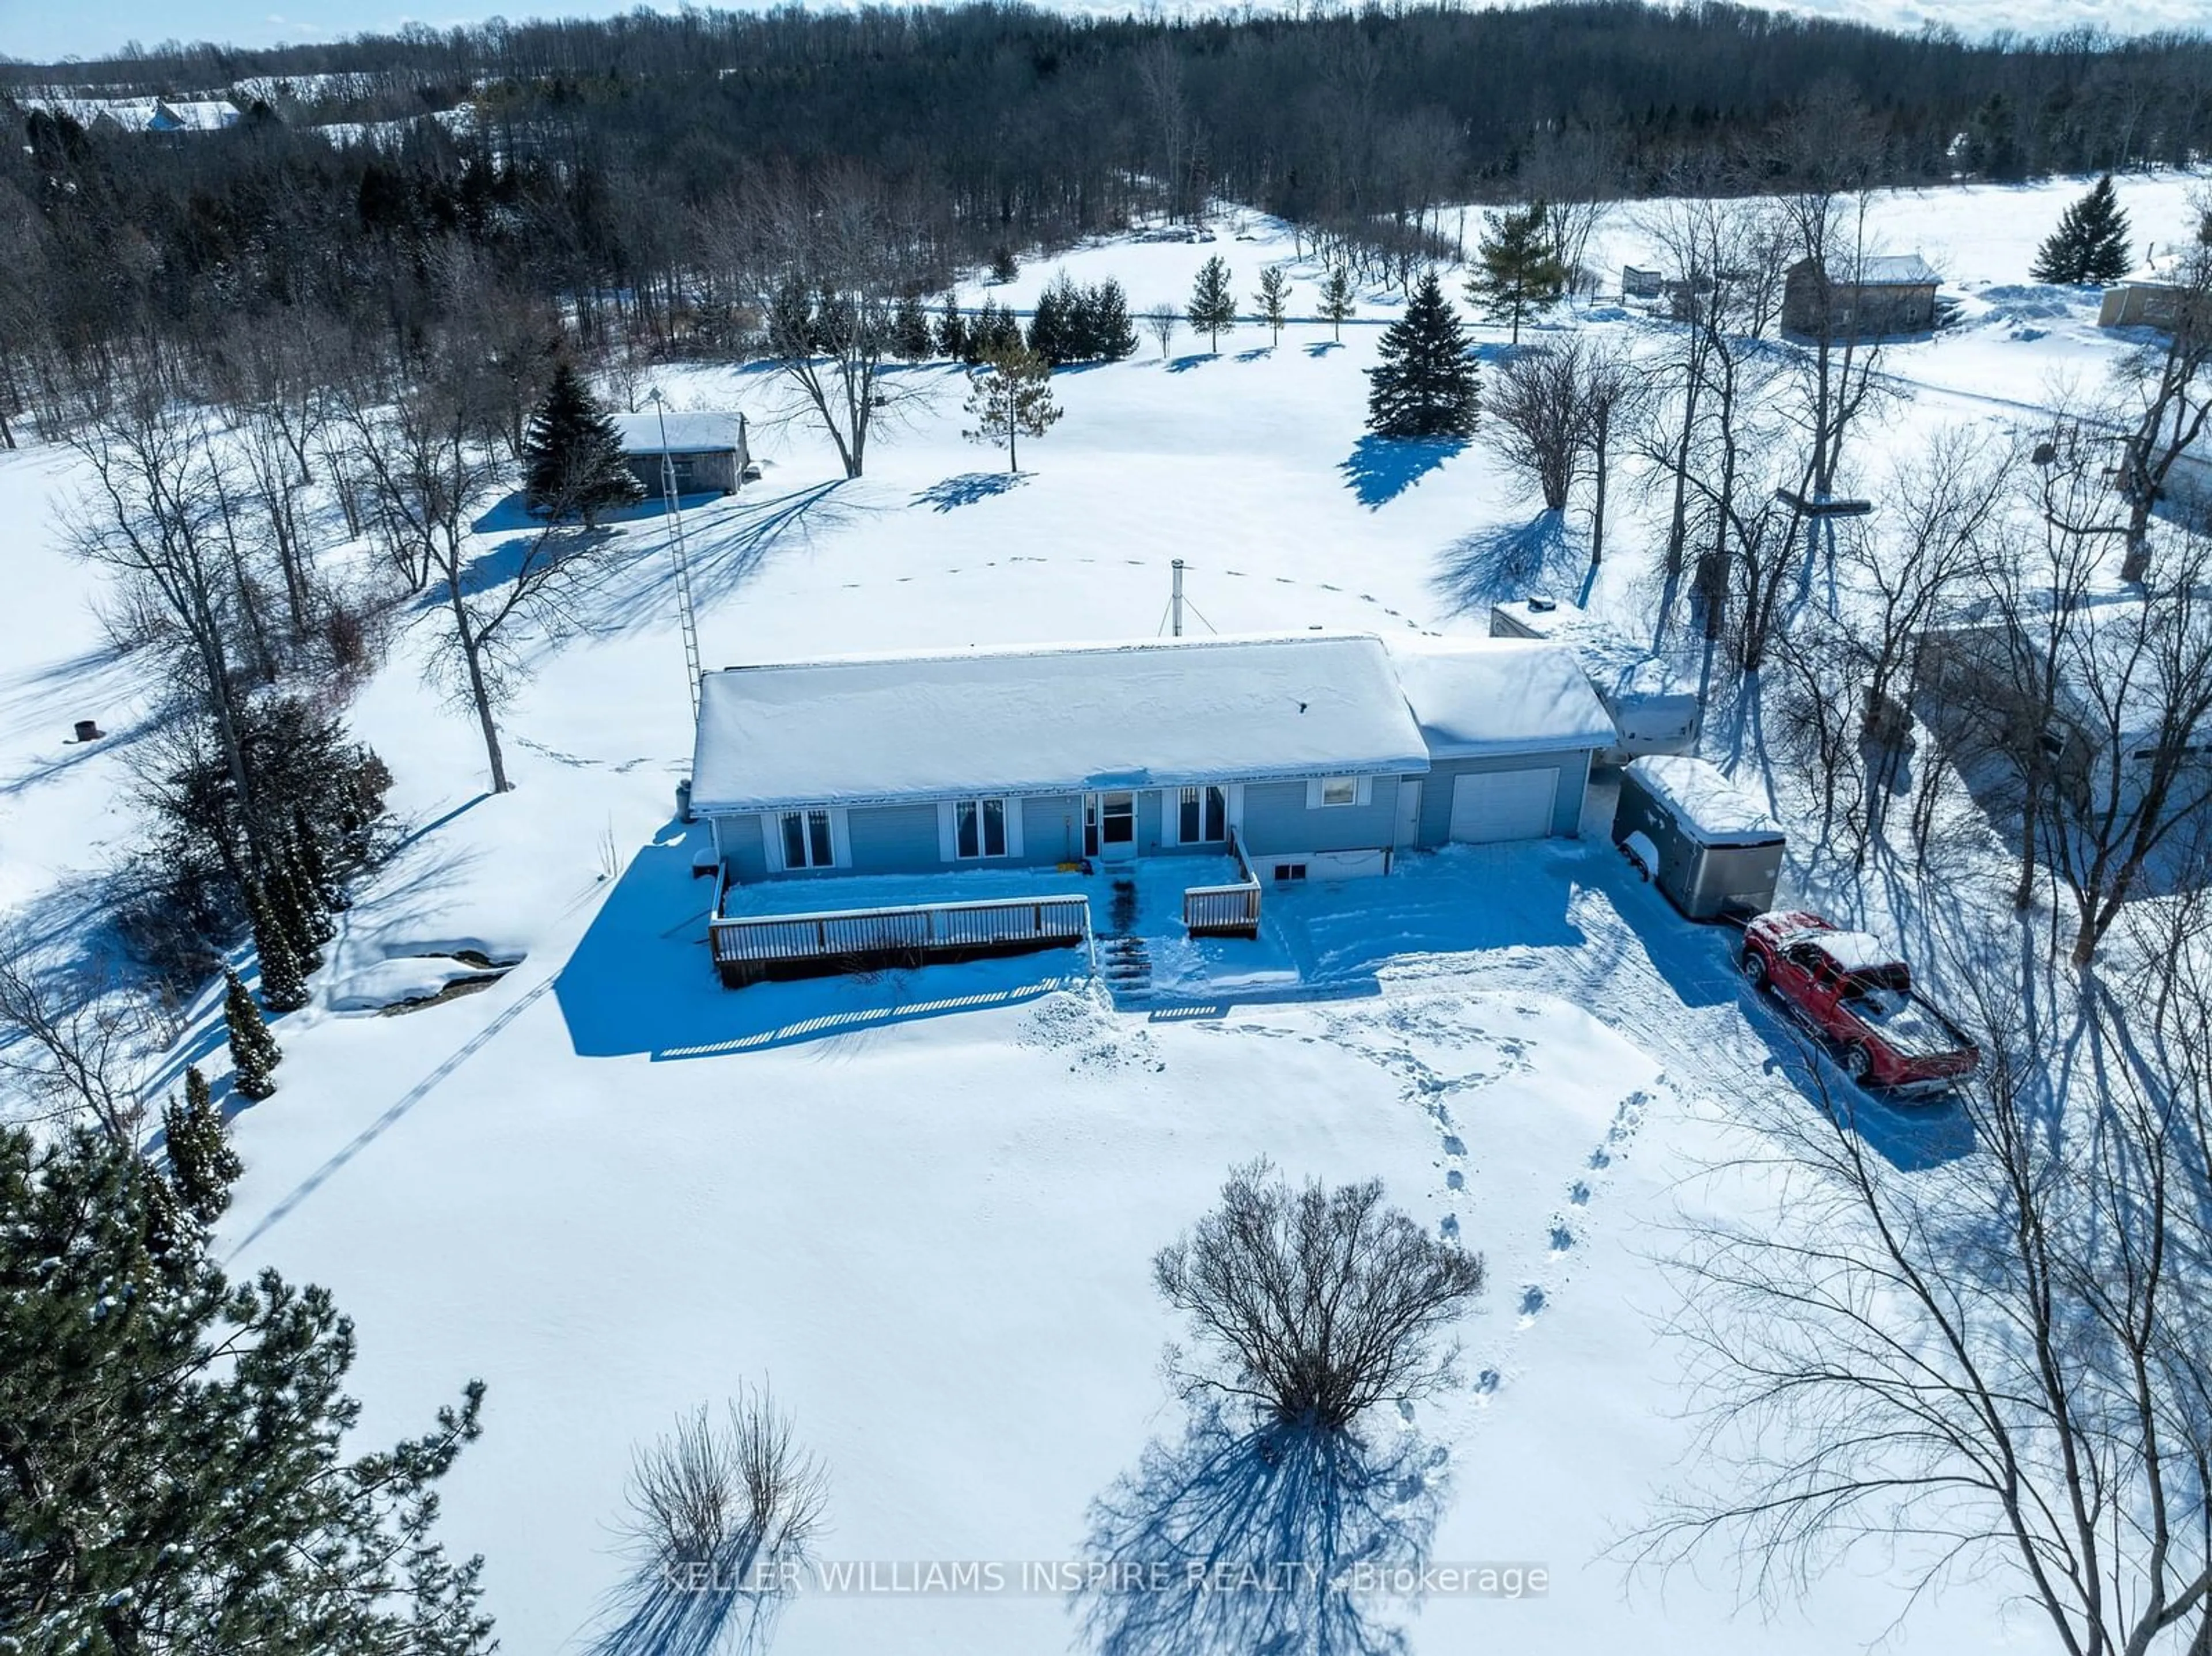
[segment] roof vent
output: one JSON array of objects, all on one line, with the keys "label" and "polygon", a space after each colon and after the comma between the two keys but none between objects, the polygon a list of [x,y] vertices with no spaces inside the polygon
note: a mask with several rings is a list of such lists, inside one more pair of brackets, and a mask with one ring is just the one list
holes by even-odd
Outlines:
[{"label": "roof vent", "polygon": [[1537,595],[1527,598],[1527,608],[1533,613],[1544,613],[1554,610],[1557,606],[1556,601],[1550,597]]}]

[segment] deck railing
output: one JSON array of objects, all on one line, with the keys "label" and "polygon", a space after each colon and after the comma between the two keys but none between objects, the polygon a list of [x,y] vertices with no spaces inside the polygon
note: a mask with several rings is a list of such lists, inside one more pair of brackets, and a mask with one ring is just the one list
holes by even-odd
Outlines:
[{"label": "deck railing", "polygon": [[1234,883],[1186,888],[1183,901],[1183,923],[1192,936],[1225,936],[1257,937],[1261,909],[1261,884],[1246,856],[1235,828],[1228,834],[1228,851],[1237,864],[1243,877]]},{"label": "deck railing", "polygon": [[1090,934],[1088,900],[1081,895],[1057,895],[776,915],[718,917],[709,922],[714,961],[726,984],[735,986],[771,977],[796,977],[1024,952],[1057,947],[1080,946]]}]

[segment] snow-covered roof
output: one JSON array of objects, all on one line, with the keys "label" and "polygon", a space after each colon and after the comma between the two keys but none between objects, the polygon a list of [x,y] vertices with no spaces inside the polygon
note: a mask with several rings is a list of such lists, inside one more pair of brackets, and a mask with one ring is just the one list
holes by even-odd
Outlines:
[{"label": "snow-covered roof", "polygon": [[155,129],[198,131],[220,130],[237,124],[243,118],[240,108],[228,100],[162,100],[154,123]]},{"label": "snow-covered roof", "polygon": [[[636,414],[616,414],[612,418],[626,454],[649,454],[735,451],[738,446],[739,416],[731,412],[667,412],[665,416],[650,410]],[[665,439],[661,425],[665,416]]]},{"label": "snow-covered roof", "polygon": [[1651,797],[1671,810],[1683,830],[1705,845],[1718,846],[1768,844],[1783,839],[1782,826],[1754,798],[1738,787],[1710,762],[1689,756],[1645,756],[1633,761],[1626,769]]},{"label": "snow-covered roof", "polygon": [[1431,756],[1438,759],[1507,753],[1596,749],[1612,744],[1619,733],[1571,648],[1541,640],[1484,638],[1434,638],[1417,636],[1394,638],[1389,647],[1402,690]]},{"label": "snow-covered roof", "polygon": [[1570,646],[1602,696],[1643,701],[1664,698],[1695,699],[1698,693],[1695,675],[1668,659],[1634,642],[1578,606],[1566,601],[1540,597],[1498,603],[1493,609],[1528,634]]},{"label": "snow-covered roof", "polygon": [[744,811],[806,804],[916,802],[974,792],[1021,794],[1360,773],[1422,773],[1428,755],[1381,640],[1365,634],[1305,634],[1007,648],[736,667],[703,675],[691,798],[701,811]]},{"label": "snow-covered roof", "polygon": [[1918,254],[1859,256],[1832,255],[1826,262],[1826,272],[1831,282],[1864,287],[1938,285],[1941,275]]}]

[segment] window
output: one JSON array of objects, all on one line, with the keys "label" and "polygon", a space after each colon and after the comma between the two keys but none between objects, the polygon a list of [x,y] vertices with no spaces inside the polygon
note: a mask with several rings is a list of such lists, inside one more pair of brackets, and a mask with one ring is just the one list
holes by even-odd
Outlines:
[{"label": "window", "polygon": [[1333,777],[1316,779],[1308,783],[1308,809],[1360,805],[1367,804],[1370,797],[1370,779],[1364,777]]},{"label": "window", "polygon": [[830,812],[825,809],[785,811],[780,816],[784,866],[789,870],[832,867],[836,864],[835,844]]},{"label": "window", "polygon": [[956,803],[956,855],[962,859],[1003,857],[1008,853],[1006,824],[1007,802],[1001,798],[961,800]]},{"label": "window", "polygon": [[1210,786],[1186,787],[1180,790],[1177,839],[1184,845],[1224,841],[1227,835],[1227,799],[1224,789]]},{"label": "window", "polygon": [[1273,869],[1273,879],[1278,883],[1304,881],[1307,877],[1307,869],[1304,864],[1276,864]]}]

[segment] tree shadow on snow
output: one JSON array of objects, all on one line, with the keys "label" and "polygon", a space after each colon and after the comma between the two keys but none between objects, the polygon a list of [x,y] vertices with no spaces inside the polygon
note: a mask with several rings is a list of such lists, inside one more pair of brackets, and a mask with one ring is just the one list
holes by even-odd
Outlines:
[{"label": "tree shadow on snow", "polygon": [[1340,468],[1361,504],[1371,510],[1378,509],[1466,449],[1467,442],[1458,439],[1417,440],[1393,439],[1370,435],[1362,438]]},{"label": "tree shadow on snow", "polygon": [[785,1599],[779,1594],[748,1589],[745,1585],[754,1549],[749,1536],[738,1536],[725,1545],[721,1555],[694,1564],[655,1559],[644,1563],[608,1595],[602,1610],[603,1629],[586,1647],[590,1656],[757,1656],[769,1648]]},{"label": "tree shadow on snow", "polygon": [[1442,554],[1431,583],[1455,616],[1482,612],[1493,604],[1541,592],[1572,590],[1582,554],[1571,545],[1562,513],[1544,511],[1525,523],[1498,525],[1477,531],[1449,545]]},{"label": "tree shadow on snow", "polygon": [[1091,1586],[1072,1604],[1098,1656],[1247,1656],[1250,1653],[1326,1653],[1328,1656],[1395,1656],[1407,1648],[1399,1615],[1415,1607],[1410,1594],[1390,1598],[1366,1589],[1362,1573],[1418,1571],[1427,1560],[1445,1489],[1445,1454],[1408,1432],[1368,1440],[1273,1426],[1241,1431],[1212,1408],[1196,1411],[1179,1442],[1148,1444],[1137,1466],[1092,1504],[1083,1554]]},{"label": "tree shadow on snow", "polygon": [[1310,357],[1319,359],[1343,349],[1340,341],[1325,341],[1308,344],[1304,349]]},{"label": "tree shadow on snow", "polygon": [[1254,348],[1237,353],[1233,360],[1241,363],[1249,363],[1271,358],[1274,351],[1271,345]]},{"label": "tree shadow on snow", "polygon": [[972,472],[951,476],[917,492],[913,500],[915,505],[927,504],[941,513],[1006,494],[1029,482],[1028,473],[1002,472]]},{"label": "tree shadow on snow", "polygon": [[[845,495],[848,480],[837,478],[771,495],[753,488],[729,497],[709,497],[704,510],[684,519],[684,537],[695,604],[702,610],[733,594],[774,552],[790,543],[803,543],[817,532],[834,530],[851,521],[859,509]],[[591,631],[617,631],[643,621],[664,622],[674,614],[674,569],[667,537],[651,537],[637,545],[636,550],[599,572],[576,606]]]},{"label": "tree shadow on snow", "polygon": [[1211,351],[1189,354],[1174,358],[1168,364],[1169,372],[1177,373],[1185,373],[1202,365],[1218,361],[1218,354]]}]

